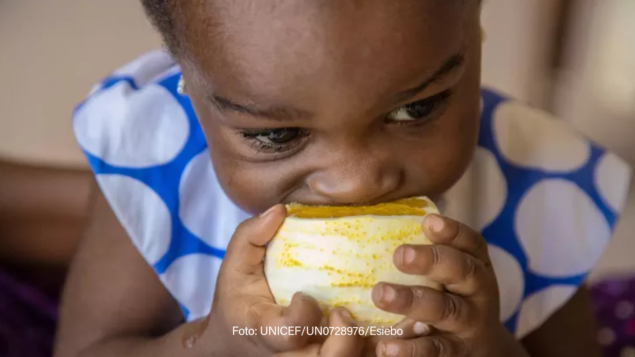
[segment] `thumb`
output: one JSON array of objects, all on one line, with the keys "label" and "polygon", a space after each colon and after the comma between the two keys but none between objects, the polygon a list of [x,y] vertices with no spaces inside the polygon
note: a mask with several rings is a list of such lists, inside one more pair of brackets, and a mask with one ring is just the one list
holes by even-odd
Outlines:
[{"label": "thumb", "polygon": [[320,349],[319,356],[330,357],[342,357],[359,356],[363,350],[364,344],[364,339],[359,331],[352,328],[358,326],[356,322],[352,317],[349,311],[343,308],[339,308],[332,312],[329,317],[329,327],[335,327],[335,333],[329,336]]},{"label": "thumb", "polygon": [[240,224],[236,230],[228,246],[223,262],[222,268],[227,269],[227,273],[239,273],[245,275],[263,274],[263,262],[266,252],[266,244],[271,241],[282,224],[286,216],[286,209],[284,205],[276,205],[264,213],[258,216],[249,219]]},{"label": "thumb", "polygon": [[357,324],[346,309],[341,308],[333,310],[329,316],[329,331],[334,332],[326,340],[323,344],[311,344],[299,350],[276,354],[275,357],[356,357],[361,355],[364,347],[364,340],[356,328]]}]

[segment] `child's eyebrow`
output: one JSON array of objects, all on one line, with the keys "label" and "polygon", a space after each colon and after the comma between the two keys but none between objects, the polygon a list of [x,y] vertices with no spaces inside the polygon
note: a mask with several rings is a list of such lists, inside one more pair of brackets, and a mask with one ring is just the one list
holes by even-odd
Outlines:
[{"label": "child's eyebrow", "polygon": [[235,103],[228,99],[213,94],[210,99],[216,108],[221,111],[232,111],[245,114],[256,117],[266,118],[271,120],[286,121],[301,119],[311,119],[314,115],[313,113],[303,110],[287,106],[281,107],[258,108],[247,105]]},{"label": "child's eyebrow", "polygon": [[421,92],[427,87],[431,84],[436,82],[444,78],[463,65],[465,58],[464,54],[462,52],[451,56],[444,63],[434,74],[415,87],[412,88],[399,93],[397,96],[398,101],[403,101],[415,96]]}]

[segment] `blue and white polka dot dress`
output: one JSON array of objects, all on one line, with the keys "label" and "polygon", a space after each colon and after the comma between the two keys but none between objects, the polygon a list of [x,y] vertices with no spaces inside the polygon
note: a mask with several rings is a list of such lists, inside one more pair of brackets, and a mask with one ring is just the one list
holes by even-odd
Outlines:
[{"label": "blue and white polka dot dress", "polygon": [[[542,112],[483,89],[481,135],[472,164],[462,179],[444,197],[444,213],[481,231],[488,241],[501,292],[501,317],[506,326],[520,338],[537,328],[572,296],[599,258],[609,240],[625,201],[631,170],[622,160],[574,132],[563,123]],[[187,321],[207,315],[211,307],[216,277],[229,240],[238,224],[249,216],[233,204],[223,192],[213,171],[206,142],[188,98],[176,93],[181,71],[168,54],[157,51],[145,55],[112,74],[93,89],[87,100],[78,107],[74,116],[74,131],[101,188],[111,207],[137,248],[181,306]]]}]

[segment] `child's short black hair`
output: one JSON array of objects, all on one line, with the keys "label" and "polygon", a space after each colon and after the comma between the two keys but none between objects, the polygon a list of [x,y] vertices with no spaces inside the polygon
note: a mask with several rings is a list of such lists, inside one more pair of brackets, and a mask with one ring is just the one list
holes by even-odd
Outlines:
[{"label": "child's short black hair", "polygon": [[181,51],[181,47],[180,42],[176,33],[176,28],[174,16],[175,6],[176,1],[172,0],[140,0],[147,15],[154,26],[160,33],[169,50],[175,54]]}]

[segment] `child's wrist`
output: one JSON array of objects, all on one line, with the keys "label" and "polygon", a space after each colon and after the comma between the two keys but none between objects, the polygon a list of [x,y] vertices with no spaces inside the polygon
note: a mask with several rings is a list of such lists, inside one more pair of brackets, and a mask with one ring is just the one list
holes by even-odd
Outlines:
[{"label": "child's wrist", "polygon": [[501,333],[504,334],[504,339],[505,343],[503,344],[504,348],[499,354],[502,357],[531,357],[524,347],[522,343],[510,332],[502,325],[500,325]]}]

